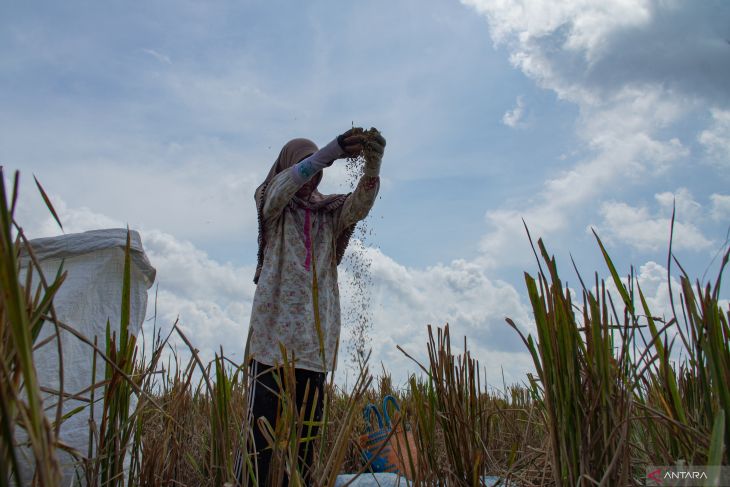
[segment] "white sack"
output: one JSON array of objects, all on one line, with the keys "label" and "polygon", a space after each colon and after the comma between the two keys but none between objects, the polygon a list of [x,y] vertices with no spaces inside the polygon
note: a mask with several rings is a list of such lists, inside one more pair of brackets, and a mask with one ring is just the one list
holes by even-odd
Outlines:
[{"label": "white sack", "polygon": [[[54,304],[58,319],[79,331],[93,342],[94,336],[98,336],[98,347],[103,351],[105,347],[106,325],[108,320],[119,341],[124,263],[124,251],[127,235],[127,229],[106,229],[32,240],[31,246],[48,282],[52,282],[62,262],[67,276],[55,297]],[[148,290],[154,281],[155,271],[145,255],[139,234],[131,230],[131,312],[129,330],[132,335],[137,335],[145,318]],[[86,389],[92,384],[92,369],[93,349],[68,332],[62,331],[64,392],[73,394]],[[59,389],[59,364],[56,339],[33,352],[40,385],[55,390]],[[88,451],[89,427],[89,407],[62,423],[60,440],[86,455]],[[74,470],[68,466],[74,461],[69,455],[59,451],[64,475],[64,485],[68,485]],[[23,481],[28,482],[33,471],[33,459],[23,459]],[[66,399],[63,403],[64,414],[88,403]],[[36,343],[55,333],[52,323],[46,323]],[[96,382],[104,379],[105,362],[98,356]],[[95,404],[94,416],[98,429],[101,416],[102,401]],[[43,394],[45,407],[56,403],[56,396]],[[29,258],[25,255],[21,260],[21,276],[25,275]],[[55,407],[45,411],[51,420],[55,419]],[[96,389],[96,399],[102,395],[102,389]],[[33,291],[39,281],[35,276]]]}]

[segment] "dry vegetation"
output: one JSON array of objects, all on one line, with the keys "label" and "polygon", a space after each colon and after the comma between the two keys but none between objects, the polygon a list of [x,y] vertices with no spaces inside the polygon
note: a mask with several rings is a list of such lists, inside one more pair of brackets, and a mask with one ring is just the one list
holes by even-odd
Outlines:
[{"label": "dry vegetation", "polygon": [[[314,444],[318,485],[333,485],[338,473],[365,469],[356,441],[362,430],[361,406],[391,393],[398,397],[403,411],[399,425],[407,424],[415,436],[417,450],[412,453],[415,485],[480,485],[482,475],[498,475],[512,485],[644,485],[645,465],[728,465],[730,393],[730,311],[720,305],[720,282],[728,257],[727,251],[715,282],[695,285],[682,271],[678,313],[664,320],[653,316],[633,276],[622,280],[598,238],[616,295],[609,294],[607,285],[596,276],[590,287],[582,283],[577,304],[559,277],[557,265],[540,240],[536,246],[541,268],[536,276],[524,275],[535,318],[536,336],[523,336],[518,325],[508,320],[522,338],[534,362],[536,374],[500,393],[488,392],[478,362],[469,354],[466,339],[458,351],[453,347],[448,328],[428,329],[427,356],[421,376],[413,376],[406,388],[395,390],[386,371],[373,380],[365,361],[358,383],[347,394],[330,382],[326,390],[326,427]],[[126,335],[124,322],[129,319],[127,294],[120,335],[111,334],[90,354],[106,372],[106,380],[81,393],[91,401],[103,401],[104,414],[90,423],[92,445],[88,452],[78,452],[78,475],[90,486],[218,486],[235,482],[233,467],[235,451],[248,452],[248,426],[242,423],[247,389],[246,366],[232,363],[220,352],[212,363],[201,363],[193,347],[175,326],[174,330],[190,346],[191,360],[161,361],[167,339],[157,335],[151,356],[139,356],[134,338]],[[0,401],[2,416],[0,444],[1,485],[29,485],[32,479],[16,477],[19,446],[14,440],[16,431],[25,429],[36,466],[35,486],[59,486],[60,471],[56,457],[60,408],[44,411],[31,354],[40,326],[73,329],[54,318],[52,298],[65,276],[46,276],[37,287],[18,279],[18,258],[26,239],[13,217],[17,187],[8,195],[0,173],[0,275],[2,286],[0,309]],[[289,471],[294,486],[300,480],[295,453],[308,425],[285,393],[281,420],[275,429],[266,423],[257,425],[269,431],[279,472]],[[129,250],[124,285],[129,288]],[[124,473],[124,455],[131,459],[129,472]],[[290,369],[281,380],[291,383]],[[132,396],[137,397],[136,407],[129,407]]]}]

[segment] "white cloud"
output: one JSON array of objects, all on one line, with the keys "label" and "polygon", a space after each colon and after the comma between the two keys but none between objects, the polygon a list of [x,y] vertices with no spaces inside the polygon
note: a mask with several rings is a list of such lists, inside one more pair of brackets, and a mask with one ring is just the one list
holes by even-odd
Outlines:
[{"label": "white cloud", "polygon": [[[681,300],[680,299],[681,287],[678,279],[674,274],[668,282],[667,269],[663,266],[652,261],[649,261],[639,267],[639,271],[636,276],[636,282],[640,287],[646,299],[648,307],[654,317],[658,317],[666,321],[672,318],[674,311],[672,310],[670,294],[670,282],[671,284],[671,292],[674,296],[675,306],[680,306]],[[681,314],[681,310],[677,307],[676,311]]]},{"label": "white cloud", "polygon": [[[104,228],[123,228],[127,225],[123,222],[95,212],[86,207],[80,207],[76,209],[69,208],[65,201],[59,198],[52,198],[53,206],[59,217],[65,233],[75,233]],[[50,217],[40,221],[40,225],[35,228],[31,228],[28,234],[31,238],[55,236],[59,234],[60,229],[56,221]]]},{"label": "white cloud", "polygon": [[716,221],[728,224],[730,221],[730,195],[712,194],[710,197],[712,204],[711,217]]},{"label": "white cloud", "polygon": [[646,25],[650,16],[647,1],[611,1],[605,2],[585,0],[574,2],[548,2],[537,0],[502,2],[487,0],[465,0],[461,2],[473,7],[487,17],[495,42],[510,42],[515,35],[523,45],[528,46],[560,31],[561,47],[571,51],[583,52],[588,60],[594,59],[609,37],[617,30]]},{"label": "white cloud", "polygon": [[[646,325],[646,314],[639,297],[639,288],[646,301],[648,310],[655,322],[658,330],[675,317],[675,310],[681,327],[684,327],[681,308],[681,287],[675,267],[673,276],[668,280],[667,269],[663,266],[653,261],[649,261],[639,267],[635,273],[633,283],[636,312],[640,325]],[[604,280],[607,291],[621,316],[624,305],[611,277],[605,275]],[[640,329],[636,339],[639,355],[645,348],[645,344],[651,342],[651,335],[647,327]],[[670,342],[676,337],[676,341],[673,351],[673,356],[678,358],[681,351],[682,346],[677,334],[677,329],[676,325],[668,329],[667,337]],[[622,278],[623,285],[628,287],[628,278]],[[674,302],[674,310],[672,306],[672,298]],[[595,287],[591,292],[595,293]]]},{"label": "white cloud", "polygon": [[254,269],[250,266],[235,266],[229,263],[219,263],[188,241],[183,241],[171,235],[156,230],[142,231],[143,242],[150,259],[154,266],[158,268],[157,282],[161,288],[181,296],[204,300],[216,300],[226,305],[252,299],[254,288],[253,280]]},{"label": "white cloud", "polygon": [[531,199],[524,202],[517,208],[500,208],[486,212],[488,229],[480,244],[483,262],[489,266],[524,264],[532,255],[526,240],[522,218],[526,222],[533,236],[546,237],[567,232],[575,222],[574,214],[582,212],[602,194],[627,183],[634,184],[661,173],[688,155],[688,151],[678,139],[661,140],[652,135],[657,129],[676,119],[679,113],[675,101],[664,98],[661,91],[636,92],[628,89],[615,97],[610,106],[596,110],[589,108],[581,117],[579,134],[594,156],[578,163],[545,182],[541,190]]},{"label": "white cloud", "polygon": [[[638,289],[640,288],[646,300],[648,310],[655,319],[658,330],[675,317],[678,322],[667,329],[667,339],[669,343],[673,342],[672,357],[676,360],[680,360],[682,356],[686,356],[686,352],[678,330],[687,330],[686,314],[683,310],[683,292],[680,282],[680,272],[673,264],[671,276],[668,275],[667,268],[653,261],[648,261],[637,269],[634,275],[634,298],[640,325],[645,325],[645,311],[639,299]],[[606,289],[610,294],[614,303],[620,303],[621,299],[610,276],[605,276]],[[641,332],[645,341],[641,340],[641,336],[637,337],[637,343],[639,354],[644,350],[644,343],[648,343],[651,339],[648,328],[643,328]],[[718,304],[721,310],[729,310],[728,300],[720,299]],[[714,283],[717,275],[709,275],[706,282]],[[626,285],[629,280],[625,278],[621,280]],[[692,340],[688,335],[687,339]]]},{"label": "white cloud", "polygon": [[548,2],[536,0],[510,1],[504,2],[488,0],[462,0],[465,4],[473,7],[487,18],[494,43],[509,46],[511,62],[542,86],[556,91],[558,95],[576,102],[596,101],[597,97],[590,88],[581,86],[579,79],[605,48],[608,40],[617,30],[629,27],[644,25],[648,19],[647,2],[601,2],[597,1],[563,2]]},{"label": "white cloud", "polygon": [[621,202],[606,202],[601,205],[600,212],[603,219],[598,231],[608,241],[632,246],[641,250],[657,251],[666,248],[670,236],[672,204],[675,199],[677,209],[674,226],[673,249],[680,250],[702,251],[713,247],[713,242],[705,236],[695,223],[699,219],[704,217],[701,206],[693,199],[687,188],[681,188],[675,193],[661,193],[654,196],[660,206],[659,212],[653,213],[645,206],[634,206]]},{"label": "white cloud", "polygon": [[147,54],[151,56],[162,63],[170,65],[172,65],[172,62],[169,56],[163,54],[153,49],[145,48],[141,50]]},{"label": "white cloud", "polygon": [[[145,251],[150,261],[157,271],[155,284],[149,291],[147,316],[152,318],[156,299],[157,326],[164,334],[170,331],[173,324],[177,321],[179,327],[199,351],[203,360],[212,360],[215,353],[219,353],[221,345],[226,356],[237,362],[242,360],[255,287],[252,281],[254,270],[251,266],[238,266],[217,261],[191,243],[157,230],[140,231]],[[177,346],[182,358],[190,355],[179,336],[173,333],[171,343]],[[145,331],[151,334],[151,323],[147,322]]]},{"label": "white cloud", "polygon": [[522,127],[524,123],[523,119],[525,111],[525,105],[523,96],[518,96],[516,100],[516,104],[514,108],[506,112],[505,113],[502,118],[502,123],[509,127],[514,128]]},{"label": "white cloud", "polygon": [[[151,263],[157,270],[155,286],[149,291],[147,315],[152,317],[157,292],[157,325],[164,331],[169,331],[173,323],[179,318],[180,327],[206,359],[211,359],[222,343],[227,355],[242,356],[255,286],[252,281],[254,269],[250,266],[236,266],[230,263],[219,263],[189,242],[160,231],[131,228],[140,232],[145,251]],[[74,233],[103,228],[114,228],[125,227],[123,223],[85,208],[70,208],[61,198],[54,198],[53,202],[66,233]],[[31,238],[59,235],[60,229],[40,203],[33,208],[26,208],[18,215],[21,225],[25,219],[36,223],[25,228],[27,235]],[[173,335],[173,343],[183,343]]]},{"label": "white cloud", "polygon": [[709,128],[701,132],[698,138],[699,142],[704,146],[707,153],[714,163],[723,168],[730,168],[730,110],[712,109],[713,123]]},{"label": "white cloud", "polygon": [[[197,137],[190,140],[149,143],[141,141],[129,142],[126,137],[119,137],[113,144],[112,152],[124,146],[126,150],[114,157],[105,157],[108,148],[100,146],[94,148],[95,155],[79,161],[66,161],[60,156],[61,164],[45,169],[40,177],[42,184],[54,202],[66,202],[76,209],[66,219],[80,218],[82,207],[92,204],[95,212],[113,220],[116,226],[140,228],[156,228],[181,238],[193,240],[199,243],[217,241],[256,231],[255,208],[252,195],[273,161],[257,159],[254,155],[242,153],[232,149],[215,137]],[[24,184],[20,202],[25,206],[27,199],[36,199],[29,171],[24,171]],[[69,178],[68,174],[83,174],[83,177]]]},{"label": "white cloud", "polygon": [[[507,49],[512,64],[542,87],[577,105],[580,114],[576,124],[576,133],[585,156],[572,166],[555,171],[533,198],[486,212],[488,230],[481,243],[482,259],[487,265],[522,264],[531,257],[524,240],[524,230],[520,219],[524,217],[534,236],[567,234],[583,218],[590,217],[592,203],[615,189],[650,184],[688,159],[691,151],[682,140],[670,134],[673,127],[709,104],[730,103],[725,86],[730,74],[730,65],[721,60],[727,58],[730,27],[727,10],[678,2],[581,0],[577,2],[530,0],[462,0],[486,18],[494,44]],[[715,150],[724,150],[724,112],[714,110],[715,124],[701,139]],[[682,245],[704,248],[710,243],[689,224],[680,223]],[[628,231],[634,245],[649,249],[657,245],[645,229],[637,228],[643,237]],[[620,206],[605,206],[604,216],[611,219],[613,229],[619,233],[617,217],[627,209]],[[659,228],[664,223],[648,213],[644,216]],[[627,215],[633,225],[641,226],[635,215]],[[697,69],[697,63],[707,64],[707,69]]]},{"label": "white cloud", "polygon": [[584,0],[573,2],[533,0],[462,0],[487,18],[494,43],[508,47],[512,63],[543,86],[556,91],[560,96],[578,103],[598,103],[606,94],[632,84],[664,85],[669,91],[679,90],[701,98],[721,97],[729,102],[725,86],[730,68],[722,59],[727,55],[727,40],[730,36],[727,8],[715,5],[668,1]]},{"label": "white cloud", "polygon": [[[371,261],[373,326],[371,340],[373,351],[372,363],[378,371],[381,360],[392,373],[396,383],[402,383],[407,377],[407,372],[417,372],[417,367],[397,349],[397,344],[426,364],[427,324],[443,327],[448,322],[451,330],[452,346],[457,350],[463,350],[463,337],[467,336],[470,349],[482,364],[488,368],[492,380],[501,379],[502,366],[508,382],[524,380],[524,373],[532,369],[530,360],[517,334],[505,323],[505,317],[510,317],[526,331],[533,330],[532,319],[515,288],[504,282],[489,278],[484,268],[475,262],[456,260],[447,265],[439,265],[422,269],[404,267],[377,249],[367,248],[367,258]],[[349,272],[341,267],[340,278],[344,309],[348,306],[347,296],[353,293]],[[342,339],[347,339],[351,330],[345,328]],[[342,353],[339,367],[344,368]]]},{"label": "white cloud", "polygon": [[674,208],[676,212],[676,220],[688,221],[698,220],[704,217],[702,207],[693,197],[690,191],[686,188],[682,187],[673,192],[663,192],[654,195],[655,199],[660,205],[663,214],[670,215]]}]

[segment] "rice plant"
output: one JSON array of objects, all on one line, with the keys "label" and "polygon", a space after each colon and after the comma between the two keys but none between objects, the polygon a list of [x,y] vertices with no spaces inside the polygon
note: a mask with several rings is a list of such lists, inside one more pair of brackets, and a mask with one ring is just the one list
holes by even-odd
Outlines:
[{"label": "rice plant", "polygon": [[[29,262],[24,280],[20,275],[20,250],[27,247],[27,240],[14,215],[18,196],[19,173],[15,173],[13,188],[10,193],[6,191],[4,173],[0,166],[0,411],[2,415],[0,441],[0,486],[11,485],[11,477],[17,484],[27,485],[31,483],[42,486],[56,486],[61,478],[56,451],[58,447],[57,437],[61,419],[61,398],[56,409],[55,423],[45,415],[40,387],[33,358],[33,350],[42,327],[53,326],[47,316],[53,315],[52,300],[66,276],[61,270],[50,283],[43,275],[31,250],[28,256]],[[19,453],[28,451],[36,469],[33,479],[23,478],[19,465]],[[22,450],[15,442],[16,435],[22,432],[25,439]],[[40,277],[38,286],[33,292],[31,284],[34,272]],[[51,211],[55,214],[39,183],[39,189]],[[63,397],[62,386],[59,397]]]},{"label": "rice plant", "polygon": [[537,377],[530,377],[530,387],[539,404],[548,431],[550,465],[555,486],[593,485],[631,485],[633,476],[630,451],[633,381],[631,352],[636,332],[636,322],[630,315],[616,313],[604,282],[596,280],[596,293],[582,287],[582,307],[576,307],[572,301],[570,290],[563,287],[554,258],[549,255],[540,239],[538,246],[547,271],[540,270],[537,280],[525,272],[526,285],[534,313],[537,336],[537,342],[531,335],[526,337],[511,319],[506,320],[520,335],[534,362]]},{"label": "rice plant", "polygon": [[[693,288],[685,271],[681,279],[682,327],[676,314],[665,322],[653,315],[641,290],[631,273],[625,281],[621,279],[600,238],[595,236],[618,296],[612,297],[605,282],[596,277],[593,289],[588,289],[580,276],[582,303],[577,307],[572,301],[570,290],[562,284],[554,258],[549,255],[542,241],[538,240],[539,254],[548,271],[541,266],[537,279],[525,273],[525,281],[535,317],[537,337],[525,336],[512,320],[506,320],[519,333],[533,360],[538,377],[530,377],[531,394],[537,399],[548,436],[548,457],[554,485],[640,485],[646,465],[727,465],[728,426],[725,420],[730,379],[728,311],[720,307],[720,282],[730,251],[726,251],[715,283]],[[672,354],[676,341],[669,336],[680,338],[681,353]]]}]

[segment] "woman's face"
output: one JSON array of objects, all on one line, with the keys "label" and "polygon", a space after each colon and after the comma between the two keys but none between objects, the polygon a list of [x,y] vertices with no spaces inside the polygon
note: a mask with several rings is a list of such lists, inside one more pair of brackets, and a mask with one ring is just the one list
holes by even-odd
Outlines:
[{"label": "woman's face", "polygon": [[[318,186],[321,181],[323,175],[322,172],[319,172],[301,187],[294,195],[303,200],[308,200],[313,192]],[[296,163],[298,163],[310,156],[308,155],[301,159]]]},{"label": "woman's face", "polygon": [[319,172],[302,186],[295,195],[299,198],[304,200],[308,200],[313,192],[318,186],[322,178],[322,174],[323,173]]}]

